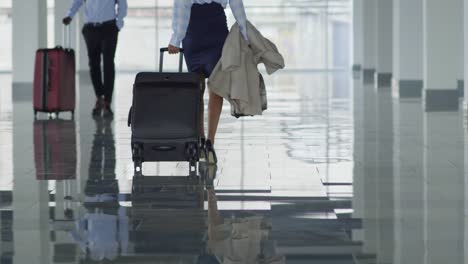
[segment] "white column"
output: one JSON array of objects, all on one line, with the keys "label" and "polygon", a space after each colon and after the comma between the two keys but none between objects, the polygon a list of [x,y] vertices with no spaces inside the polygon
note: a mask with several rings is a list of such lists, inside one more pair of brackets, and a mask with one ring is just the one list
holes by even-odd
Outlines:
[{"label": "white column", "polygon": [[390,262],[395,264],[416,263],[423,263],[424,250],[423,239],[423,227],[421,224],[423,217],[423,187],[424,183],[423,172],[423,151],[424,147],[423,136],[423,113],[420,102],[411,100],[395,100],[393,110],[394,116],[393,120],[394,149],[393,153],[394,167],[395,219],[395,255],[394,260]]},{"label": "white column", "polygon": [[464,231],[465,223],[464,200],[465,196],[463,162],[464,158],[463,137],[463,120],[461,112],[443,113],[436,113],[432,112],[424,114],[424,214],[425,218],[423,222],[424,232],[425,262],[418,263],[436,264],[448,262],[453,263],[464,263]]},{"label": "white column", "polygon": [[12,23],[13,41],[13,45],[12,49],[13,53],[13,83],[32,83],[33,81],[34,64],[35,53],[38,48],[43,48],[47,46],[47,0],[41,0],[33,1],[29,0],[14,0],[12,5],[13,17]]},{"label": "white column", "polygon": [[28,101],[15,101],[13,108],[13,164],[14,172],[13,195],[13,239],[15,254],[13,261],[14,264],[32,263],[50,263],[50,259],[49,204],[48,182],[43,180],[36,180],[34,142],[32,134],[33,128],[33,115],[31,111],[31,103]]},{"label": "white column", "polygon": [[458,21],[459,25],[454,29],[458,30],[459,37],[455,44],[456,44],[456,49],[459,53],[459,56],[457,56],[457,67],[458,71],[457,80],[457,86],[458,94],[459,98],[464,98],[464,55],[465,51],[464,44],[464,0],[456,0],[460,2],[460,9],[458,12],[460,16],[459,20]]},{"label": "white column", "polygon": [[368,86],[364,86],[364,96],[363,105],[364,109],[363,136],[364,140],[363,145],[363,159],[364,175],[363,183],[361,183],[363,192],[362,197],[363,197],[362,214],[364,215],[362,220],[363,224],[363,239],[364,237],[363,253],[368,254],[376,254],[378,249],[378,244],[379,240],[378,235],[378,196],[377,163],[377,100],[375,91]]},{"label": "white column", "polygon": [[393,26],[392,22],[393,18],[393,0],[377,0],[377,61],[376,78],[375,83],[377,88],[384,87],[391,87],[393,51],[392,49],[393,39]]},{"label": "white column", "polygon": [[394,0],[393,12],[393,30],[394,34],[393,39],[393,83],[392,87],[394,97],[405,98],[416,98],[421,97],[423,84],[423,53],[422,49],[423,43],[423,0]]},{"label": "white column", "polygon": [[[55,44],[63,46],[63,45],[68,43],[63,43],[64,41],[63,35],[64,31],[64,26],[62,22],[63,19],[66,15],[71,5],[72,1],[59,0],[55,0],[55,8],[54,12],[55,14],[54,20],[55,19],[54,23],[55,33]],[[71,46],[76,52],[77,44],[77,33],[76,31],[78,27],[78,22],[75,18],[70,25],[70,42]]]},{"label": "white column", "polygon": [[363,59],[363,78],[365,83],[374,83],[374,74],[376,70],[376,66],[377,60],[376,56],[377,40],[376,11],[377,5],[376,0],[363,0]]},{"label": "white column", "polygon": [[[377,125],[376,136],[376,173],[373,177],[375,177],[377,198],[377,234],[378,239],[377,246],[377,263],[392,263],[394,243],[394,185],[393,162],[393,125],[392,98],[389,90],[382,90],[377,93],[376,104],[376,121]],[[372,177],[371,174],[365,177]]]},{"label": "white column", "polygon": [[464,84],[464,94],[467,95],[464,100],[464,104],[465,114],[467,114],[468,113],[468,60],[468,49],[467,51],[468,45],[468,0],[464,0],[464,16],[463,14],[464,19],[463,23],[464,23],[464,52],[464,79],[467,80]]},{"label": "white column", "polygon": [[353,71],[361,71],[363,62],[363,0],[354,0],[353,7],[353,48],[354,52],[353,67]]},{"label": "white column", "polygon": [[460,75],[460,57],[462,57],[460,44],[463,40],[462,34],[463,18],[463,9],[462,0],[441,1],[439,0],[423,0],[423,65],[424,87],[424,99],[426,111],[458,111],[458,86],[457,82]]},{"label": "white column", "polygon": [[[84,24],[83,6],[76,15],[70,25],[71,46],[75,51],[77,71],[84,71],[87,73],[89,70],[88,65],[88,61],[86,45],[83,37],[81,32]],[[72,1],[59,0],[55,0],[55,43],[63,46],[63,38],[62,40],[63,32],[63,25],[62,21],[71,7]]]},{"label": "white column", "polygon": [[81,72],[85,72],[86,74],[89,72],[88,59],[86,43],[82,34],[82,29],[84,25],[84,18],[83,11],[80,12],[80,13],[75,16],[76,24],[77,22],[76,38],[78,39],[77,44],[77,69]]},{"label": "white column", "polygon": [[[468,222],[466,219],[468,215],[468,192],[467,194],[468,188],[468,123],[464,122],[464,194],[465,192],[464,201],[464,213],[465,217],[464,226],[464,245],[463,250],[465,253],[464,259],[464,263],[468,263]],[[466,120],[466,113],[464,116],[464,120]],[[465,11],[466,9],[466,3],[465,1]]]},{"label": "white column", "polygon": [[[354,160],[353,175],[353,196],[352,200],[353,212],[353,218],[360,219],[364,219],[365,207],[365,190],[364,186],[365,180],[365,171],[364,142],[366,141],[364,133],[365,116],[364,101],[364,86],[360,80],[354,80],[353,85],[353,111],[354,133],[353,162]],[[361,229],[352,230],[352,236],[354,241],[364,241],[364,231]]]}]

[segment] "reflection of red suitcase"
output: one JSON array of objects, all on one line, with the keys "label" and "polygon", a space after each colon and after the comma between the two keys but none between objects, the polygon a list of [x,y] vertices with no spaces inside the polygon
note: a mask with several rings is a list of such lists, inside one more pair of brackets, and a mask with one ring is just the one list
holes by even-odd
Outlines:
[{"label": "reflection of red suitcase", "polygon": [[58,113],[64,111],[71,111],[73,116],[75,105],[75,55],[73,50],[68,48],[57,47],[52,49],[40,49],[36,52],[33,90],[34,100],[34,110],[35,114],[38,112]]},{"label": "reflection of red suitcase", "polygon": [[55,180],[76,179],[76,162],[77,164],[76,151],[75,124],[73,120],[51,119],[53,120],[34,120],[34,144],[36,171],[36,178],[39,180]]}]

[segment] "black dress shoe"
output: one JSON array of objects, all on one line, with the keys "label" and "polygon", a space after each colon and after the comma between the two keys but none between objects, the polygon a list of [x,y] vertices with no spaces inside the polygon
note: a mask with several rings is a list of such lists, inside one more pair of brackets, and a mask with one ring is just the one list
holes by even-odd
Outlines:
[{"label": "black dress shoe", "polygon": [[102,110],[104,106],[104,104],[103,99],[99,98],[96,101],[95,106],[92,111],[93,118],[94,117],[96,117],[101,116]]},{"label": "black dress shoe", "polygon": [[103,110],[103,114],[104,118],[113,118],[114,114],[110,106],[110,103],[106,102],[105,101],[105,105]]}]

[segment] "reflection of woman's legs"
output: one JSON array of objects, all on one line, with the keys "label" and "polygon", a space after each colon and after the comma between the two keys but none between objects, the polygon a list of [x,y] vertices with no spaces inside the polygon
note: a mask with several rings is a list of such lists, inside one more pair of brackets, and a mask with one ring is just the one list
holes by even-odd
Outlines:
[{"label": "reflection of woman's legs", "polygon": [[223,220],[218,209],[216,193],[213,187],[209,188],[207,186],[208,206],[208,232],[209,238],[211,242],[215,242],[216,240],[216,235],[215,231],[217,226],[223,224]]},{"label": "reflection of woman's legs", "polygon": [[205,83],[205,79],[202,75],[201,78],[201,92],[199,110],[200,119],[199,128],[199,134],[201,138],[206,138],[204,126],[204,101]]},{"label": "reflection of woman's legs", "polygon": [[215,137],[222,109],[223,103],[223,98],[220,96],[210,91],[209,94],[208,116],[208,138],[214,145],[215,139]]}]

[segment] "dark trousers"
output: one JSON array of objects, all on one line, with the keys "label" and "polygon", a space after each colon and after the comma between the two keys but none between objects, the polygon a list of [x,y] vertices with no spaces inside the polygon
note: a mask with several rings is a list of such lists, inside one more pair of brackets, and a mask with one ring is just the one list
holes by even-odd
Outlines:
[{"label": "dark trousers", "polygon": [[[118,35],[118,30],[115,21],[109,21],[102,24],[96,25],[90,24],[86,24],[83,28],[82,32],[87,46],[91,79],[95,92],[97,98],[104,97],[106,102],[111,103],[113,93],[115,77],[115,66],[114,59],[117,45]],[[103,64],[104,80],[102,79],[101,62],[101,57],[102,55]]]}]

